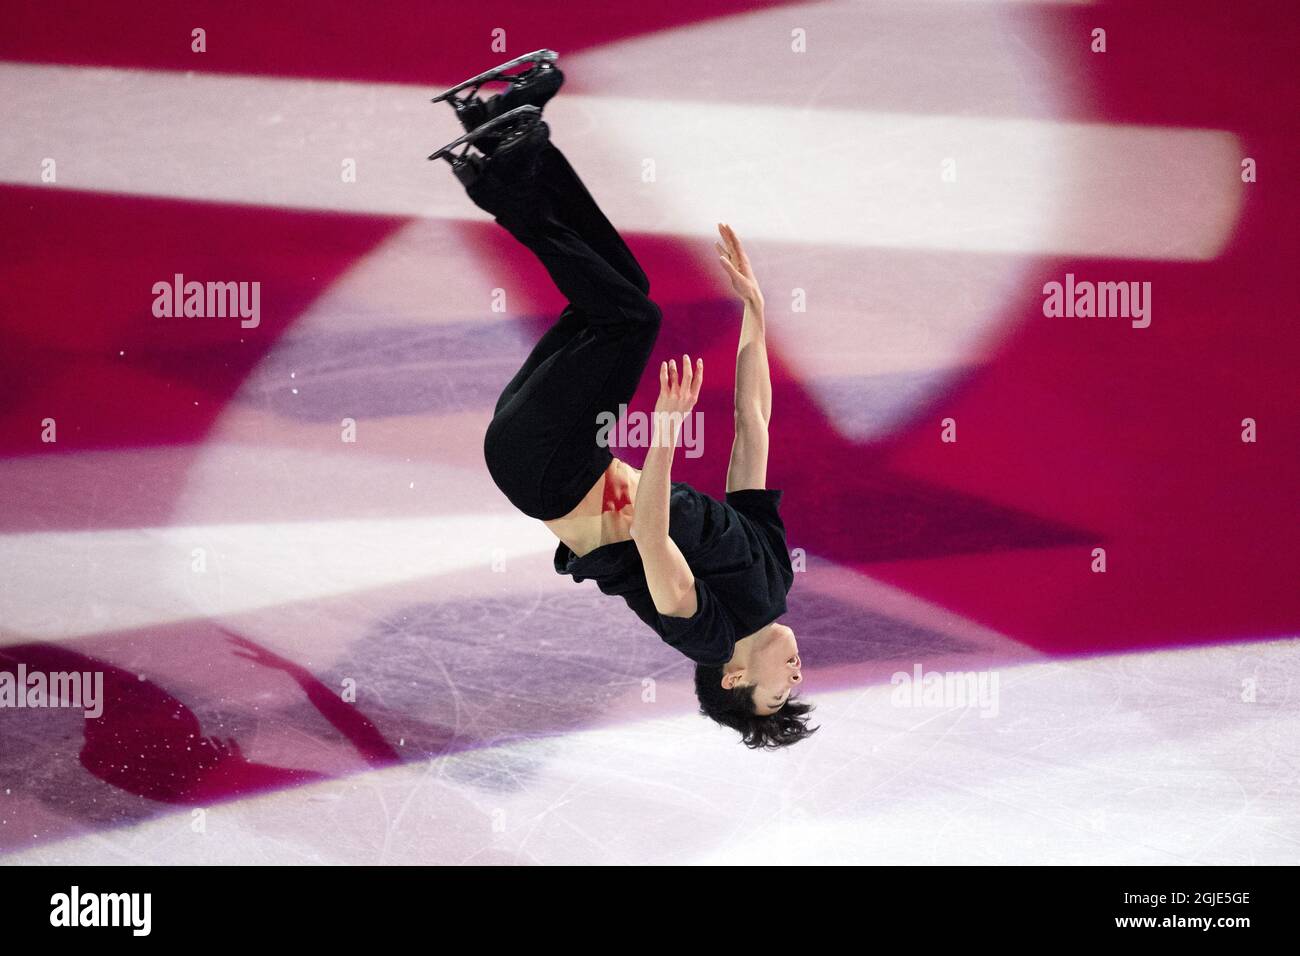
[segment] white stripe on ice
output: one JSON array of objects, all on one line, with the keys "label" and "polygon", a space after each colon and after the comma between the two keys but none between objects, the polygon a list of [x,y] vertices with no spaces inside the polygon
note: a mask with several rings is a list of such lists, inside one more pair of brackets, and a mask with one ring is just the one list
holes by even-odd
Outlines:
[{"label": "white stripe on ice", "polygon": [[[547,107],[559,142],[574,153],[590,186],[623,230],[709,236],[716,220],[741,221],[749,238],[850,246],[1196,260],[1213,257],[1229,236],[1240,202],[1237,140],[1229,132],[975,117],[569,95]],[[429,89],[410,86],[2,64],[0,86],[6,90],[7,135],[0,144],[0,182],[39,185],[43,159],[56,160],[59,188],[345,212],[483,219],[446,170],[425,162],[423,156],[457,132],[451,112],[428,104]],[[955,160],[956,182],[940,178],[945,159]],[[342,181],[343,163],[357,163],[357,182]],[[642,181],[652,161],[655,182]]]},{"label": "white stripe on ice", "polygon": [[[556,539],[538,522],[517,514],[471,513],[429,517],[224,524],[0,535],[0,567],[5,568],[5,587],[0,590],[0,646],[32,639],[59,639],[195,619],[220,618],[262,608],[356,592],[474,568],[491,568],[493,561],[553,551]],[[195,571],[195,549],[202,549],[206,570]]]}]

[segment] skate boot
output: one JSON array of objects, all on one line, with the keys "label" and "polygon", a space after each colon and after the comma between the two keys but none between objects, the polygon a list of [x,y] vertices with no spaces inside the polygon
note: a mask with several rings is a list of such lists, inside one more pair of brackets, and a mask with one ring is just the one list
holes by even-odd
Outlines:
[{"label": "skate boot", "polygon": [[[558,54],[553,50],[541,49],[509,61],[463,82],[434,97],[432,102],[450,101],[465,131],[471,131],[492,119],[524,105],[531,105],[541,109],[558,92],[564,81],[564,75],[556,65]],[[478,96],[479,89],[488,82],[503,82],[509,84],[507,89],[484,100]],[[475,145],[482,153],[490,155],[500,142],[495,136],[487,135]],[[511,72],[526,63],[529,69]],[[462,97],[456,95],[467,88],[470,92]]]},{"label": "skate boot", "polygon": [[[527,178],[533,172],[541,147],[549,140],[549,128],[541,119],[541,109],[533,105],[523,105],[489,120],[431,154],[429,160],[442,158],[449,162],[457,178],[468,188],[489,166],[499,179]],[[491,156],[473,154],[484,137],[494,138],[496,145]]]}]

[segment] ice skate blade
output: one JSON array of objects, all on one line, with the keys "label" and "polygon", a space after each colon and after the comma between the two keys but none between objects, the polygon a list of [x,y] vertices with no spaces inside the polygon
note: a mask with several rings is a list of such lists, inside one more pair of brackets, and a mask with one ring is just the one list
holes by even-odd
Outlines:
[{"label": "ice skate blade", "polygon": [[457,93],[465,89],[479,86],[498,78],[511,69],[525,63],[547,63],[554,64],[558,59],[558,52],[548,49],[540,49],[501,64],[446,90],[432,98],[431,102],[436,103],[450,99]]},{"label": "ice skate blade", "polygon": [[449,157],[455,149],[463,145],[467,148],[483,136],[490,135],[510,125],[515,121],[532,117],[540,118],[542,110],[532,105],[523,105],[500,115],[468,132],[429,155],[429,160]]}]

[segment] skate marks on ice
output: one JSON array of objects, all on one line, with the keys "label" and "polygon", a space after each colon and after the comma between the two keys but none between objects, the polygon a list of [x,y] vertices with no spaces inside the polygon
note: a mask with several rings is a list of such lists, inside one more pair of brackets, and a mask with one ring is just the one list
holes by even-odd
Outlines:
[{"label": "skate marks on ice", "polygon": [[[820,694],[821,732],[805,744],[778,754],[749,754],[725,731],[700,730],[700,718],[685,713],[498,745],[501,773],[528,767],[527,786],[479,786],[450,764],[484,758],[467,752],[373,771],[229,804],[212,817],[223,839],[194,839],[165,818],[115,832],[113,841],[87,840],[37,846],[5,862],[100,862],[127,857],[150,862],[313,862],[346,863],[826,863],[947,864],[970,863],[1256,864],[1289,862],[1300,837],[1290,803],[1297,779],[1300,715],[1291,680],[1300,646],[1294,640],[1025,664],[1003,668],[1000,713],[987,719],[972,709],[899,707],[886,684]],[[1240,700],[1240,679],[1258,675],[1255,703]]]},{"label": "skate marks on ice", "polygon": [[[188,624],[86,638],[73,645],[24,644],[5,647],[0,667],[54,670],[96,670],[105,674],[106,715],[96,722],[62,708],[0,711],[0,776],[10,790],[0,842],[5,852],[91,830],[128,826],[182,808],[202,807],[399,762],[431,763],[445,784],[484,793],[521,793],[546,775],[565,735],[603,726],[635,728],[643,722],[695,716],[690,664],[658,639],[622,605],[585,586],[526,598],[482,598],[395,606],[342,646],[326,666],[311,666],[313,641],[305,634],[281,634],[275,651],[226,625]],[[952,659],[979,649],[972,642],[832,598],[792,602],[791,615],[808,658],[827,669],[885,660]],[[356,703],[343,703],[339,690],[348,684],[356,689]],[[805,695],[818,701],[815,677]]]},{"label": "skate marks on ice", "polygon": [[[102,715],[91,718],[64,705],[0,710],[5,745],[0,751],[0,780],[5,781],[7,804],[0,826],[0,848],[10,850],[88,827],[96,830],[131,824],[179,806],[199,807],[255,793],[323,779],[329,774],[309,767],[313,756],[283,759],[252,759],[244,749],[255,750],[259,735],[282,719],[278,698],[259,687],[240,698],[219,695],[195,679],[181,680],[154,671],[139,653],[138,644],[175,639],[138,633],[127,642],[108,640],[84,643],[117,644],[113,651],[141,660],[136,667],[123,667],[74,647],[45,644],[13,644],[0,649],[0,669],[12,673],[91,673],[102,676]],[[331,725],[356,747],[370,767],[396,762],[396,754],[375,736],[361,711],[338,704],[337,695],[301,668],[242,637],[228,634],[244,657],[289,672]],[[219,670],[244,670],[233,658],[215,659],[221,636],[205,626],[187,630],[189,660]]]},{"label": "skate marks on ice", "polygon": [[402,415],[441,414],[492,409],[504,383],[514,375],[528,350],[521,347],[521,330],[513,323],[475,321],[463,323],[406,326],[356,331],[320,331],[283,338],[242,385],[235,400],[290,418],[310,423],[337,422],[347,417],[363,420]]},{"label": "skate marks on ice", "polygon": [[[595,725],[653,719],[665,711],[694,713],[696,705],[690,685],[694,666],[665,644],[620,603],[588,586],[554,593],[543,592],[528,600],[489,597],[406,606],[385,615],[349,648],[347,660],[330,666],[335,680],[346,671],[369,689],[367,713],[388,740],[404,739],[404,759],[495,745],[512,740],[562,735]],[[797,628],[806,657],[819,668],[889,659],[922,659],[976,652],[981,648],[967,640],[831,597],[794,601],[785,619]],[[426,739],[420,727],[449,728],[455,737]],[[815,679],[804,692],[815,701]]]}]

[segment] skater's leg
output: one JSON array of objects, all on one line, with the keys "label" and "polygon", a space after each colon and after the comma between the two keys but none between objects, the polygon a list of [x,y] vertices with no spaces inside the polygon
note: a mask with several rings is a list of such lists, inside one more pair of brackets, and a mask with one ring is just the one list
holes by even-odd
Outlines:
[{"label": "skater's leg", "polygon": [[[526,105],[540,109],[559,91],[565,77],[556,65],[558,54],[551,50],[542,49],[504,63],[440,94],[434,101],[448,100],[455,108],[457,117],[468,132],[514,108]],[[608,220],[566,159],[547,137],[537,170],[537,180],[551,197],[555,214],[625,278],[644,293],[650,291],[647,277],[617,231]],[[482,101],[477,94],[481,84],[496,80],[507,81],[509,89]],[[484,134],[474,141],[475,149],[488,156],[494,153],[501,139],[499,135]],[[457,95],[463,90],[469,91],[465,97]]]},{"label": "skater's leg", "polygon": [[653,320],[621,324],[586,324],[557,351],[545,357],[508,395],[504,394],[485,436],[484,457],[495,483],[520,511],[541,520],[553,520],[572,512],[613,459],[609,449],[596,443],[602,412],[617,416],[633,396],[654,347],[659,327],[657,311]]},{"label": "skater's leg", "polygon": [[633,254],[617,230],[610,222],[558,147],[548,141],[539,161],[538,180],[551,196],[554,208],[561,221],[572,228],[601,257],[644,294],[649,293],[649,281]]},{"label": "skater's leg", "polygon": [[[491,202],[495,220],[531,250],[546,269],[556,287],[590,322],[595,324],[635,322],[643,319],[655,308],[644,291],[611,265],[554,211],[554,204],[541,189],[534,187],[530,196],[523,196],[506,204]],[[484,197],[481,190],[475,200]]]},{"label": "skater's leg", "polygon": [[[563,517],[574,509],[610,464],[611,450],[596,443],[602,414],[607,413],[616,420],[633,397],[654,346],[661,323],[660,309],[644,296],[623,321],[610,312],[591,317],[570,303],[501,395],[485,437],[484,451],[489,471],[499,488],[521,512],[544,521]],[[588,250],[584,256],[610,269]],[[553,273],[569,268],[569,264],[552,268]]]},{"label": "skater's leg", "polygon": [[519,370],[503,390],[496,405],[495,413],[499,414],[510,399],[521,390],[524,385],[546,359],[563,349],[586,324],[586,319],[573,306],[567,306],[560,316],[536,344]]},{"label": "skater's leg", "polygon": [[[550,130],[545,122],[540,122],[506,151],[505,147],[482,164],[466,186],[469,197],[533,252],[546,268],[557,288],[593,324],[643,321],[651,310],[657,311],[642,288],[609,263],[567,219],[562,206],[574,201],[579,222],[592,227],[603,245],[635,262],[620,240],[608,238],[613,230],[557,151],[545,150]],[[634,275],[645,281],[637,266]]]},{"label": "skater's leg", "polygon": [[[518,106],[527,105],[543,108],[562,86],[564,77],[556,65],[558,53],[543,49],[502,64],[443,93],[434,101],[447,100],[455,106],[457,117],[467,132]],[[553,195],[557,214],[613,267],[644,292],[649,292],[649,284],[643,271],[622,239],[604,215],[565,157],[548,141],[538,174],[540,183]],[[480,84],[500,79],[510,84],[506,91],[482,101],[477,94]],[[485,135],[475,141],[475,149],[489,156],[495,153],[500,136]],[[455,95],[466,88],[470,91],[465,97]]]},{"label": "skater's leg", "polygon": [[527,134],[502,147],[466,181],[469,195],[538,257],[570,304],[561,319],[503,393],[485,439],[485,457],[494,481],[520,511],[545,521],[565,516],[580,502],[611,461],[611,452],[596,442],[602,412],[617,416],[635,391],[658,334],[662,313],[643,291],[611,265],[561,216],[558,206],[566,191],[545,189],[539,176],[546,129],[542,122],[539,135]]}]

